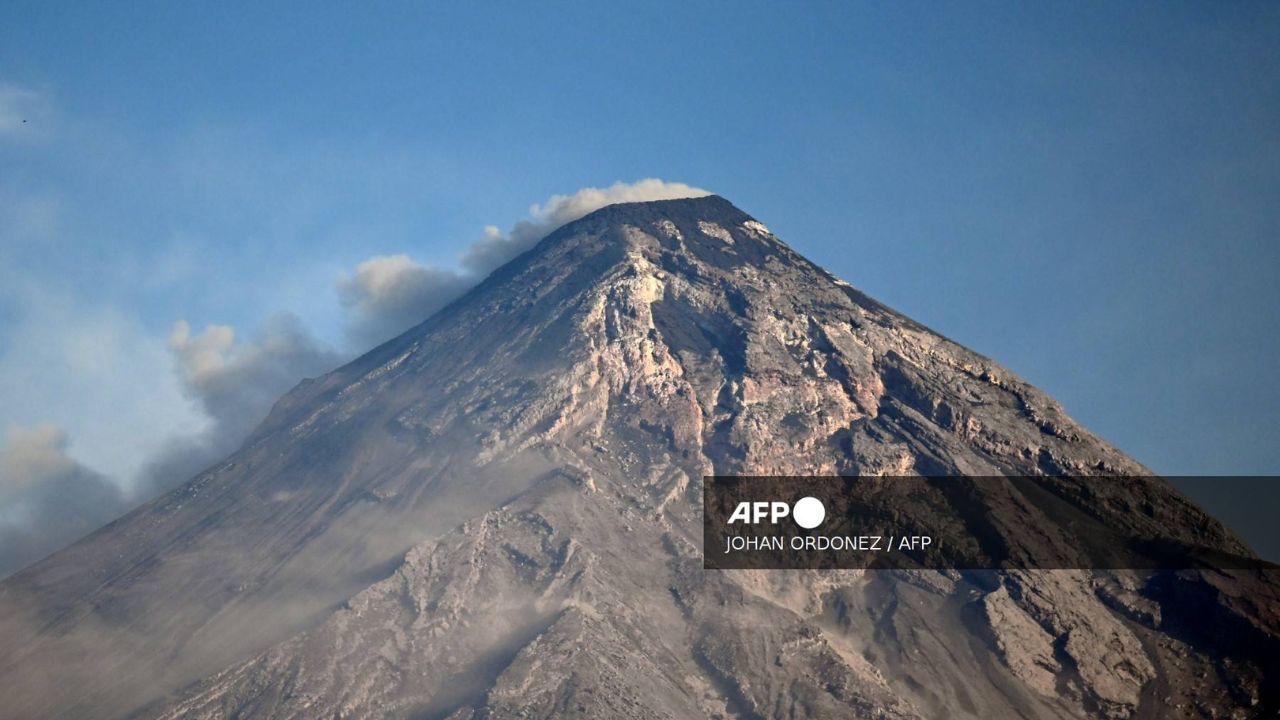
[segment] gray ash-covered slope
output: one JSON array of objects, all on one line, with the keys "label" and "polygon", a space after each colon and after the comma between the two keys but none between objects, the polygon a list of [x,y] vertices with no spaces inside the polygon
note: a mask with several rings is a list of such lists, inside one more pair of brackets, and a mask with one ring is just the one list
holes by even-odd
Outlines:
[{"label": "gray ash-covered slope", "polygon": [[[304,383],[283,399],[241,451],[191,482],[0,585],[0,717],[281,717],[534,718],[1064,717],[1258,714],[1274,706],[1280,630],[1275,582],[1250,572],[1010,572],[704,571],[701,566],[700,477],[705,474],[1148,475],[1142,467],[1073,422],[1054,402],[1004,369],[873,301],[805,260],[725,199],[706,198],[610,206],[562,228],[423,324],[329,376]],[[1063,480],[1062,495],[1099,520],[1149,535],[1248,555],[1231,534],[1155,478],[1135,492],[1088,492]],[[987,511],[1009,540],[1034,520],[968,498],[963,515],[979,523]]]}]

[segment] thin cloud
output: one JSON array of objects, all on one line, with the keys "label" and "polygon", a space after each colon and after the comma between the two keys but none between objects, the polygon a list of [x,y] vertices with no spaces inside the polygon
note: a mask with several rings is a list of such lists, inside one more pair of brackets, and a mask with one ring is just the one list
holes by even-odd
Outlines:
[{"label": "thin cloud", "polygon": [[31,89],[11,84],[0,84],[0,139],[13,140],[35,138],[47,133],[53,116],[51,101],[45,94]]}]

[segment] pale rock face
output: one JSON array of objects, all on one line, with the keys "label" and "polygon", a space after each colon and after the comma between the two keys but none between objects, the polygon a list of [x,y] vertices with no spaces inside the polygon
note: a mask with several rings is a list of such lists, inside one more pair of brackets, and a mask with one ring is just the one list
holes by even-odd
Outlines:
[{"label": "pale rock face", "polygon": [[[1055,402],[992,362],[889,310],[805,260],[721,197],[610,206],[564,227],[420,326],[327,376],[304,383],[280,401],[243,450],[174,492],[0,585],[0,645],[14,649],[1,665],[0,716],[220,718],[405,717],[452,718],[1139,717],[1179,704],[1205,714],[1253,713],[1276,702],[1277,591],[1270,578],[1073,571],[1004,572],[704,571],[701,566],[700,477],[706,474],[1148,474],[1143,468],[1072,421]],[[1154,478],[1142,488],[1151,513],[1124,512],[1120,489],[1088,506],[1107,522],[1130,523],[1240,553],[1238,541]],[[1013,539],[1036,519],[1015,503],[991,496],[980,509],[986,522]],[[1191,609],[1216,625],[1213,634],[1193,628]]]},{"label": "pale rock face", "polygon": [[1050,697],[1056,695],[1056,677],[1062,670],[1061,663],[1056,659],[1053,645],[1054,636],[1044,629],[1011,598],[1006,588],[1000,587],[984,597],[982,602],[986,621],[992,630],[1001,659],[1012,672],[1029,687],[1043,695]]}]

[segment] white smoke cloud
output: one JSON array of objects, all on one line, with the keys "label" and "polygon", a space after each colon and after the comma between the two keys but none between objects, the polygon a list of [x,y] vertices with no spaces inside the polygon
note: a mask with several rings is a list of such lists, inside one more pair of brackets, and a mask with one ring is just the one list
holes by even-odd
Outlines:
[{"label": "white smoke cloud", "polygon": [[607,188],[586,187],[571,195],[554,195],[544,204],[530,206],[530,219],[519,221],[508,234],[504,235],[493,226],[486,227],[486,237],[473,245],[464,252],[461,259],[462,267],[476,275],[483,276],[530,248],[555,229],[609,205],[620,203],[653,201],[708,196],[711,192],[682,183],[649,178],[632,183],[619,182]]},{"label": "white smoke cloud", "polygon": [[67,454],[68,437],[62,428],[48,424],[32,426],[9,426],[0,449],[0,578],[5,576],[43,557],[117,517],[128,509],[129,503],[117,486],[105,477],[79,464]]},{"label": "white smoke cloud", "polygon": [[142,500],[178,485],[236,449],[268,413],[273,403],[302,379],[331,371],[343,360],[343,356],[319,343],[293,315],[272,317],[252,340],[239,342],[232,326],[212,325],[195,335],[186,321],[177,321],[168,340],[184,394],[198,403],[210,421],[208,428],[200,434],[174,439],[147,464],[135,490]]},{"label": "white smoke cloud", "polygon": [[486,226],[484,237],[465,250],[460,257],[458,270],[418,264],[407,255],[375,256],[359,264],[354,275],[338,280],[338,291],[343,304],[354,313],[349,327],[353,343],[363,346],[386,340],[422,321],[473,286],[491,272],[528,249],[557,228],[611,204],[663,200],[705,196],[712,193],[686,184],[650,178],[631,183],[618,182],[607,188],[587,187],[569,195],[555,195],[545,203],[531,206],[528,219],[519,222],[506,234],[494,226]]},{"label": "white smoke cloud", "polygon": [[217,423],[246,431],[261,420],[265,410],[282,394],[303,378],[332,370],[341,358],[314,339],[294,316],[283,315],[269,319],[255,338],[245,342],[238,342],[233,327],[221,325],[209,325],[202,333],[194,335],[186,321],[176,322],[169,339],[169,347],[173,354],[184,391],[200,403],[208,416]]},{"label": "white smoke cloud", "polygon": [[370,346],[394,336],[420,322],[453,299],[461,295],[473,282],[471,278],[452,270],[420,265],[404,254],[390,256],[376,256],[359,263],[353,277],[340,278],[337,291],[343,304],[352,314],[350,329],[352,342],[361,347]]}]

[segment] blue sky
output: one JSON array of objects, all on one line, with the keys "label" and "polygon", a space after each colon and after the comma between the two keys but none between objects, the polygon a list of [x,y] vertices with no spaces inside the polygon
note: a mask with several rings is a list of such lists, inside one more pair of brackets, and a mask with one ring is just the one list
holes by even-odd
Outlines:
[{"label": "blue sky", "polygon": [[[358,309],[338,291],[369,258],[407,254],[414,268],[452,268],[489,225],[508,230],[553,195],[653,176],[724,194],[807,256],[886,303],[1000,362],[1057,397],[1074,417],[1157,471],[1169,474],[1280,473],[1280,288],[1280,7],[1273,3],[1062,4],[662,3],[624,9],[613,3],[378,5],[357,10],[328,4],[5,3],[0,11],[0,427],[57,427],[43,436],[71,459],[128,487],[153,457],[260,401],[224,395],[228,369],[259,373],[264,394],[286,383],[285,360],[309,372],[361,349]],[[210,324],[234,328],[234,335],[204,334]],[[191,330],[174,341],[179,320]]]}]

